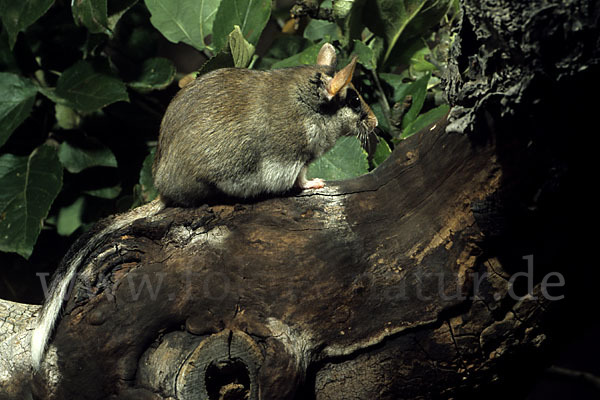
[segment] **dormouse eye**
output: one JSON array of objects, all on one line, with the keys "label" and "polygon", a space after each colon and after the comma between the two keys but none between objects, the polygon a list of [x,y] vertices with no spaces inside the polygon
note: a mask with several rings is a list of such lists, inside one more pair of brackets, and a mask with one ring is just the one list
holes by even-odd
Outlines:
[{"label": "dormouse eye", "polygon": [[352,109],[356,112],[359,112],[362,108],[361,100],[358,94],[355,90],[351,88],[347,90],[346,95],[346,104]]}]

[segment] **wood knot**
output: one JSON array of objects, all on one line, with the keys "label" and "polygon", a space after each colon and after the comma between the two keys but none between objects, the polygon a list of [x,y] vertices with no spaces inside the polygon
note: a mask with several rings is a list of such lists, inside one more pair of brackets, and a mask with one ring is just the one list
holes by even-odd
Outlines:
[{"label": "wood knot", "polygon": [[235,400],[258,399],[258,372],[263,362],[263,355],[258,346],[250,336],[244,332],[231,330],[224,330],[205,339],[192,351],[180,369],[177,378],[177,398],[182,399]]}]

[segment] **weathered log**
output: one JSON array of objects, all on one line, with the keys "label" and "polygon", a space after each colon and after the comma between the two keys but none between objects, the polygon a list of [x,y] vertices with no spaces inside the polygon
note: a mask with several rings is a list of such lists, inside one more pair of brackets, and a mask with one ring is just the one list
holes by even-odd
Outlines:
[{"label": "weathered log", "polygon": [[[60,398],[77,397],[101,398],[119,388],[115,383],[128,386],[160,364],[137,368],[139,360],[157,358],[144,352],[160,352],[162,339],[170,343],[173,335],[197,336],[193,346],[179,346],[187,351],[180,355],[164,396],[187,398],[190,377],[180,375],[193,374],[199,393],[207,394],[211,372],[219,373],[218,365],[226,359],[243,360],[242,377],[234,376],[231,383],[245,382],[249,393],[261,393],[262,398],[286,398],[295,394],[310,365],[360,354],[408,332],[446,328],[441,314],[464,302],[469,290],[469,272],[474,268],[479,251],[475,243],[482,239],[470,207],[498,189],[501,173],[489,146],[472,146],[467,135],[451,135],[440,129],[422,134],[407,144],[374,174],[329,186],[326,190],[235,205],[218,205],[192,210],[170,208],[156,217],[142,220],[118,232],[92,255],[84,274],[80,276],[50,348],[46,370],[60,370],[61,382],[53,388]],[[35,380],[38,390],[50,386],[40,373]],[[235,341],[241,342],[236,357],[230,355]],[[145,379],[142,386],[154,384],[155,379]],[[185,359],[194,358],[193,367]]]},{"label": "weathered log", "polygon": [[31,359],[29,347],[31,332],[35,326],[35,318],[41,306],[11,302],[6,300],[0,300],[0,399],[27,399],[30,392],[29,388]]},{"label": "weathered log", "polygon": [[[483,2],[464,1],[464,13],[448,71],[448,95],[454,107],[449,118],[399,144],[389,160],[372,173],[354,180],[332,183],[324,189],[235,204],[214,204],[195,209],[170,209],[116,232],[89,256],[56,331],[42,370],[32,377],[33,391],[38,398],[168,398],[251,399],[314,398],[323,399],[372,398],[385,399],[452,398],[509,378],[510,371],[535,370],[539,353],[551,332],[544,323],[563,294],[564,278],[558,264],[566,252],[564,204],[568,174],[566,149],[559,139],[568,126],[586,124],[590,117],[583,97],[571,96],[586,87],[599,70],[598,5],[586,1],[556,2]],[[16,389],[29,385],[23,376],[12,379]]]}]

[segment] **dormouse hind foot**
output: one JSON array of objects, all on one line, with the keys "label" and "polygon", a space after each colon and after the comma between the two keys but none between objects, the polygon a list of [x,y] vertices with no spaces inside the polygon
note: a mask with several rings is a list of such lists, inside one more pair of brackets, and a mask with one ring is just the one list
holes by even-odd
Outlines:
[{"label": "dormouse hind foot", "polygon": [[306,179],[306,173],[308,168],[305,164],[301,169],[296,180],[296,186],[303,190],[312,189],[319,189],[325,187],[325,181],[319,178],[309,179],[311,180]]},{"label": "dormouse hind foot", "polygon": [[300,188],[305,190],[308,189],[319,189],[324,187],[325,186],[325,182],[324,180],[319,178],[309,180],[305,181],[300,184]]}]

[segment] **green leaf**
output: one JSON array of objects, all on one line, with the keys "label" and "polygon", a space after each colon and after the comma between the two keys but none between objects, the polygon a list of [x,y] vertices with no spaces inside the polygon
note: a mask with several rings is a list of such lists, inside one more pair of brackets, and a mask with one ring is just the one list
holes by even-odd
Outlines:
[{"label": "green leaf", "polygon": [[124,83],[120,80],[102,71],[97,71],[90,63],[83,61],[78,61],[77,63],[63,72],[58,80],[56,88],[53,94],[47,90],[42,92],[53,100],[61,103],[82,112],[91,112],[96,111],[108,105],[118,101],[130,101]]},{"label": "green leaf", "polygon": [[59,211],[56,225],[58,234],[62,236],[69,236],[79,228],[82,224],[82,216],[85,203],[85,197],[80,195],[70,206],[62,207]]},{"label": "green leaf", "polygon": [[[200,51],[207,47],[205,38],[213,32],[213,25],[221,0],[145,0],[146,5],[151,14],[151,24],[162,33],[165,38],[174,43],[182,42],[192,46]],[[227,34],[234,28],[232,24]]]},{"label": "green leaf", "polygon": [[127,84],[132,88],[143,93],[153,90],[160,90],[165,88],[175,79],[176,69],[172,62],[168,59],[159,57],[144,60],[140,76],[134,81]]},{"label": "green leaf", "polygon": [[405,83],[406,76],[398,74],[388,73],[379,73],[378,76],[386,83],[391,87],[393,91],[392,98],[393,102],[403,101],[405,96],[406,91],[411,82]]},{"label": "green leaf", "polygon": [[299,53],[304,49],[312,44],[311,42],[297,35],[282,35],[277,37],[268,50],[258,61],[255,68],[266,70],[271,68],[273,64],[284,59]]},{"label": "green leaf", "polygon": [[58,159],[55,149],[49,146],[44,145],[34,150],[28,157],[18,157],[10,154],[0,155],[0,199],[0,251],[17,253],[26,258],[30,256],[51,205],[62,187],[62,167]]},{"label": "green leaf", "polygon": [[120,41],[119,52],[126,55],[130,62],[137,64],[156,56],[157,50],[157,43],[162,40],[162,34],[153,26],[146,21],[147,16],[142,7],[136,8],[129,13],[126,13],[122,19],[122,26],[116,32],[115,39]]},{"label": "green leaf", "polygon": [[73,0],[71,3],[73,18],[77,26],[84,26],[92,33],[109,33],[108,23],[107,0]]},{"label": "green leaf", "polygon": [[371,0],[372,12],[367,15],[367,25],[373,32],[382,36],[386,39],[387,50],[384,56],[384,62],[388,58],[400,36],[408,24],[418,13],[425,5],[428,1],[418,0]]},{"label": "green leaf", "polygon": [[139,182],[141,189],[141,196],[144,202],[148,202],[152,200],[158,196],[158,193],[153,184],[152,167],[154,160],[156,149],[154,147],[145,159],[142,168],[140,172]]},{"label": "green leaf", "polygon": [[233,30],[235,25],[239,26],[246,40],[252,45],[256,45],[261,34],[269,19],[271,11],[271,0],[222,0],[216,15],[213,26],[213,45],[215,50],[221,50],[227,45],[229,33]]},{"label": "green leaf", "polygon": [[109,167],[117,167],[117,162],[115,157],[111,150],[94,138],[88,137],[78,139],[77,143],[64,141],[59,147],[58,156],[63,166],[71,173],[78,173],[87,168],[100,166]]},{"label": "green leaf", "polygon": [[310,179],[315,178],[319,178],[327,180],[339,180],[353,178],[367,173],[369,168],[367,158],[367,154],[361,146],[359,140],[355,137],[341,137],[336,143],[334,147],[320,158],[310,164],[307,175]]},{"label": "green leaf", "polygon": [[387,47],[384,57],[384,62],[388,61],[393,52],[397,49],[401,50],[406,47],[408,40],[422,35],[429,29],[438,22],[447,11],[451,3],[451,0],[369,0],[369,7],[370,11],[366,16],[366,24],[369,29],[376,34],[385,38]]},{"label": "green leaf", "polygon": [[383,109],[382,105],[378,102],[370,104],[370,106],[373,112],[376,116],[378,121],[378,127],[382,130],[386,132],[391,133],[392,129],[390,125],[390,123],[383,110]]},{"label": "green leaf", "polygon": [[372,49],[359,40],[354,40],[354,53],[359,57],[358,61],[366,68],[370,70],[376,69],[376,63],[375,54]]},{"label": "green leaf", "polygon": [[399,139],[405,139],[409,137],[423,129],[439,120],[447,114],[450,108],[448,104],[443,104],[420,115],[411,123],[404,129]]},{"label": "green leaf", "polygon": [[300,52],[313,44],[301,37],[296,35],[282,35],[277,37],[269,48],[264,57],[277,60],[281,60],[292,56]]},{"label": "green leaf", "polygon": [[214,70],[222,68],[229,68],[234,67],[234,61],[231,52],[229,48],[225,48],[224,50],[220,51],[203,64],[197,72],[197,76],[199,76]]},{"label": "green leaf", "polygon": [[341,32],[339,27],[336,23],[324,20],[312,19],[305,28],[304,32],[303,37],[312,41],[315,42],[322,40],[329,42],[337,40],[341,37]]},{"label": "green leaf", "polygon": [[427,36],[432,27],[439,23],[443,16],[450,10],[453,0],[428,0],[422,9],[409,23],[397,42],[395,46],[390,52],[388,59],[388,64],[393,65],[406,61],[406,56],[412,57],[414,53],[421,50],[424,45],[423,36]]},{"label": "green leaf", "polygon": [[0,0],[0,16],[2,23],[8,34],[9,45],[11,50],[16,42],[18,33],[24,30],[31,25],[47,12],[55,0]]},{"label": "green leaf", "polygon": [[338,0],[334,2],[332,10],[333,11],[333,15],[337,23],[341,28],[342,32],[339,39],[343,47],[346,47],[352,40],[361,38],[361,34],[365,26],[363,22],[363,11],[366,1],[367,0]]},{"label": "green leaf", "polygon": [[318,53],[322,46],[323,45],[319,43],[311,46],[305,49],[301,52],[280,61],[274,63],[271,67],[273,69],[280,68],[284,68],[302,65],[311,65],[315,64]]},{"label": "green leaf", "polygon": [[79,127],[81,120],[81,116],[77,113],[71,108],[61,104],[57,103],[55,106],[55,117],[57,121],[58,126],[63,129],[70,130]]},{"label": "green leaf", "polygon": [[393,88],[393,96],[392,96],[394,103],[404,102],[407,96],[411,96],[410,107],[404,115],[402,121],[402,128],[404,128],[416,119],[423,106],[427,92],[427,86],[430,78],[430,74],[424,75],[415,81],[406,83],[402,81],[406,78],[402,75],[394,74],[382,73],[378,76]]},{"label": "green leaf", "polygon": [[[416,53],[420,51],[425,47],[426,47],[421,37],[417,37],[404,40],[400,39],[400,42],[392,52],[389,57],[387,61],[387,66],[394,65],[404,65],[408,64],[412,68],[413,57]],[[412,76],[411,74],[406,76]]]},{"label": "green leaf", "polygon": [[241,68],[245,68],[249,65],[255,50],[254,46],[246,41],[243,35],[239,26],[235,25],[233,31],[229,35],[229,45],[230,49],[233,59],[235,67]]},{"label": "green leaf", "polygon": [[372,159],[374,167],[378,166],[389,157],[392,151],[386,140],[378,136],[379,141],[376,147],[375,152]]},{"label": "green leaf", "polygon": [[121,193],[122,189],[121,185],[118,185],[110,187],[96,189],[86,190],[83,192],[91,196],[100,198],[105,199],[114,199]]},{"label": "green leaf", "polygon": [[11,50],[9,45],[8,34],[5,29],[0,29],[0,71],[7,72],[20,73],[20,69],[15,56]]},{"label": "green leaf", "polygon": [[132,7],[139,1],[137,0],[120,0],[116,2],[112,0],[108,5],[107,11],[108,17],[108,27],[110,31],[114,31],[116,25],[122,16]]},{"label": "green leaf", "polygon": [[431,50],[427,46],[423,46],[422,48],[417,51],[411,56],[410,61],[410,67],[413,72],[420,73],[427,72],[431,72],[437,69],[437,67],[428,61],[426,60],[426,56],[431,55]]},{"label": "green leaf", "polygon": [[412,103],[402,120],[402,127],[403,129],[410,124],[416,119],[422,108],[427,94],[427,84],[429,81],[431,74],[426,74],[409,85],[404,87],[400,94],[402,100],[408,95],[412,96]]},{"label": "green leaf", "polygon": [[15,74],[0,72],[0,93],[2,94],[0,98],[0,147],[4,144],[13,132],[29,115],[33,106],[37,91],[36,87],[28,80],[21,77]]},{"label": "green leaf", "polygon": [[333,9],[332,7],[333,14],[336,19],[342,19],[347,18],[350,14],[353,7],[355,3],[359,3],[359,1],[351,0],[338,0],[333,3]]}]

